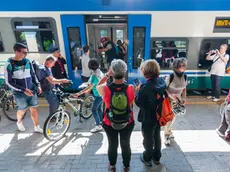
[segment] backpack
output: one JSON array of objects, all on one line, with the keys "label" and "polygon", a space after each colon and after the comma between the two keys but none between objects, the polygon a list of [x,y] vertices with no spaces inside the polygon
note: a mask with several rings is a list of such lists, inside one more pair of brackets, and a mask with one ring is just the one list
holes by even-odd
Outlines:
[{"label": "backpack", "polygon": [[170,100],[167,93],[165,92],[162,94],[157,93],[157,102],[156,111],[157,119],[159,123],[160,126],[165,126],[168,122],[173,120],[174,116],[170,102]]},{"label": "backpack", "polygon": [[[168,89],[169,87],[172,82],[174,78],[174,74],[172,72],[170,75]],[[187,81],[187,75],[185,73],[184,76],[185,81]]]},{"label": "backpack", "polygon": [[41,82],[44,78],[41,71],[45,69],[43,65],[39,64],[39,62],[35,60],[33,60],[32,63],[33,68],[36,76],[39,82]]},{"label": "backpack", "polygon": [[120,130],[126,127],[130,119],[130,112],[131,112],[129,103],[127,93],[126,93],[128,86],[127,84],[123,84],[120,86],[118,86],[112,83],[108,87],[111,93],[110,104],[110,109],[107,110],[107,115],[109,120],[110,120],[112,127],[116,130]]}]

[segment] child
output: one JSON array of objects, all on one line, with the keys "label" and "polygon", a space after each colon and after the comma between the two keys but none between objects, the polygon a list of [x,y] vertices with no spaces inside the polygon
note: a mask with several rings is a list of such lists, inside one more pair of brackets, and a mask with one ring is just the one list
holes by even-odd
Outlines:
[{"label": "child", "polygon": [[92,73],[90,77],[88,83],[89,81],[89,86],[83,90],[78,93],[75,94],[74,97],[77,97],[90,91],[91,90],[92,90],[95,97],[94,104],[93,102],[92,112],[95,119],[96,125],[91,131],[93,133],[103,130],[102,129],[101,123],[103,118],[102,115],[102,110],[101,105],[102,103],[102,99],[99,94],[96,88],[96,87],[98,83],[101,79],[104,76],[99,67],[99,63],[97,59],[94,58],[90,60],[88,64],[89,69],[93,72]]}]

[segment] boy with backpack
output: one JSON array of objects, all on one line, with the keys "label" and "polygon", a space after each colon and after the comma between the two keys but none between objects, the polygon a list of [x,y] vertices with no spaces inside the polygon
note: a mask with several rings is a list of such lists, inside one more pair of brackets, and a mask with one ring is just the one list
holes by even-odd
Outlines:
[{"label": "boy with backpack", "polygon": [[[165,80],[167,87],[167,92],[171,100],[171,104],[175,103],[176,101],[176,104],[179,103],[185,104],[186,102],[186,93],[187,79],[187,75],[185,74],[184,73],[187,67],[187,59],[183,58],[178,58],[174,60],[173,65],[173,73],[168,76]],[[175,121],[175,118],[176,114],[174,114],[174,119],[166,124],[164,132],[165,137],[165,141],[163,142],[167,145],[170,145],[171,139],[174,138],[172,131],[172,126]],[[173,112],[176,113],[176,111]]]},{"label": "boy with backpack", "polygon": [[55,84],[69,83],[68,82],[70,81],[66,79],[58,79],[54,78],[52,74],[51,69],[55,64],[55,60],[53,56],[48,56],[45,61],[44,65],[40,65],[36,60],[32,61],[33,67],[36,75],[39,81],[40,82],[44,97],[45,97],[49,105],[49,115],[51,115],[56,112],[59,106],[59,101],[57,95],[51,90],[55,88]]}]

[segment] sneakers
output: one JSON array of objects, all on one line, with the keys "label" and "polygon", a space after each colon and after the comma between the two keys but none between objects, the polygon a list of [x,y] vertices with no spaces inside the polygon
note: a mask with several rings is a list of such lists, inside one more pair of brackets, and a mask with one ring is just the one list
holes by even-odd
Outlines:
[{"label": "sneakers", "polygon": [[151,167],[152,166],[152,162],[150,161],[145,161],[143,155],[140,155],[140,159],[146,166]]},{"label": "sneakers", "polygon": [[170,137],[169,135],[169,137],[165,137],[164,145],[165,144],[167,146],[169,146],[171,142]]},{"label": "sneakers", "polygon": [[20,132],[21,131],[22,132],[26,130],[22,122],[20,123],[17,122],[17,126]]},{"label": "sneakers", "polygon": [[225,139],[226,141],[230,142],[230,132],[229,130],[226,134]]},{"label": "sneakers", "polygon": [[216,132],[220,137],[224,137],[226,136],[222,133],[217,129],[216,128]]},{"label": "sneakers", "polygon": [[91,128],[91,133],[95,133],[101,131],[102,130],[102,126],[100,125],[95,126],[92,130]]},{"label": "sneakers", "polygon": [[213,102],[217,102],[221,100],[219,98],[215,98],[214,97]]},{"label": "sneakers", "polygon": [[208,96],[207,99],[214,99],[216,97],[210,96]]},{"label": "sneakers", "polygon": [[115,166],[110,166],[109,164],[108,168],[109,172],[116,172],[116,166],[114,165]]},{"label": "sneakers", "polygon": [[38,125],[34,127],[34,132],[39,133],[43,133],[43,129]]}]

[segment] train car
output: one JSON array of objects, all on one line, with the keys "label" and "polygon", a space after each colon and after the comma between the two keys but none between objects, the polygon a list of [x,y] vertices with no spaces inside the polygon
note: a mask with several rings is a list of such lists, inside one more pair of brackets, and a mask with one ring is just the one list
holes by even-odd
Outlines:
[{"label": "train car", "polygon": [[[48,1],[44,0],[34,1],[27,0],[21,1],[12,0],[10,1],[2,1],[0,7],[0,48],[1,78],[3,79],[3,68],[4,64],[8,58],[13,56],[13,46],[15,42],[21,42],[27,44],[29,53],[28,58],[32,60],[38,60],[41,64],[49,54],[48,50],[50,46],[58,46],[66,59],[69,78],[74,81],[74,85],[77,86],[82,82],[80,78],[81,70],[81,62],[80,58],[82,54],[81,49],[83,45],[90,45],[90,57],[95,57],[99,59],[103,70],[108,68],[105,56],[96,54],[95,51],[100,46],[100,39],[104,36],[109,36],[113,42],[128,40],[127,53],[125,60],[128,65],[128,81],[132,84],[134,77],[143,80],[138,69],[142,61],[150,58],[155,59],[161,64],[161,76],[164,76],[172,72],[171,67],[172,58],[185,57],[188,59],[188,68],[187,72],[189,84],[188,89],[205,89],[210,88],[210,78],[207,69],[211,64],[205,60],[206,53],[212,49],[217,49],[223,43],[230,44],[230,8],[226,0],[213,0],[209,1],[191,0],[182,1],[180,0],[88,0],[81,1],[71,0],[64,0]],[[228,84],[230,79],[227,73],[222,80],[221,88],[229,88]]]}]

